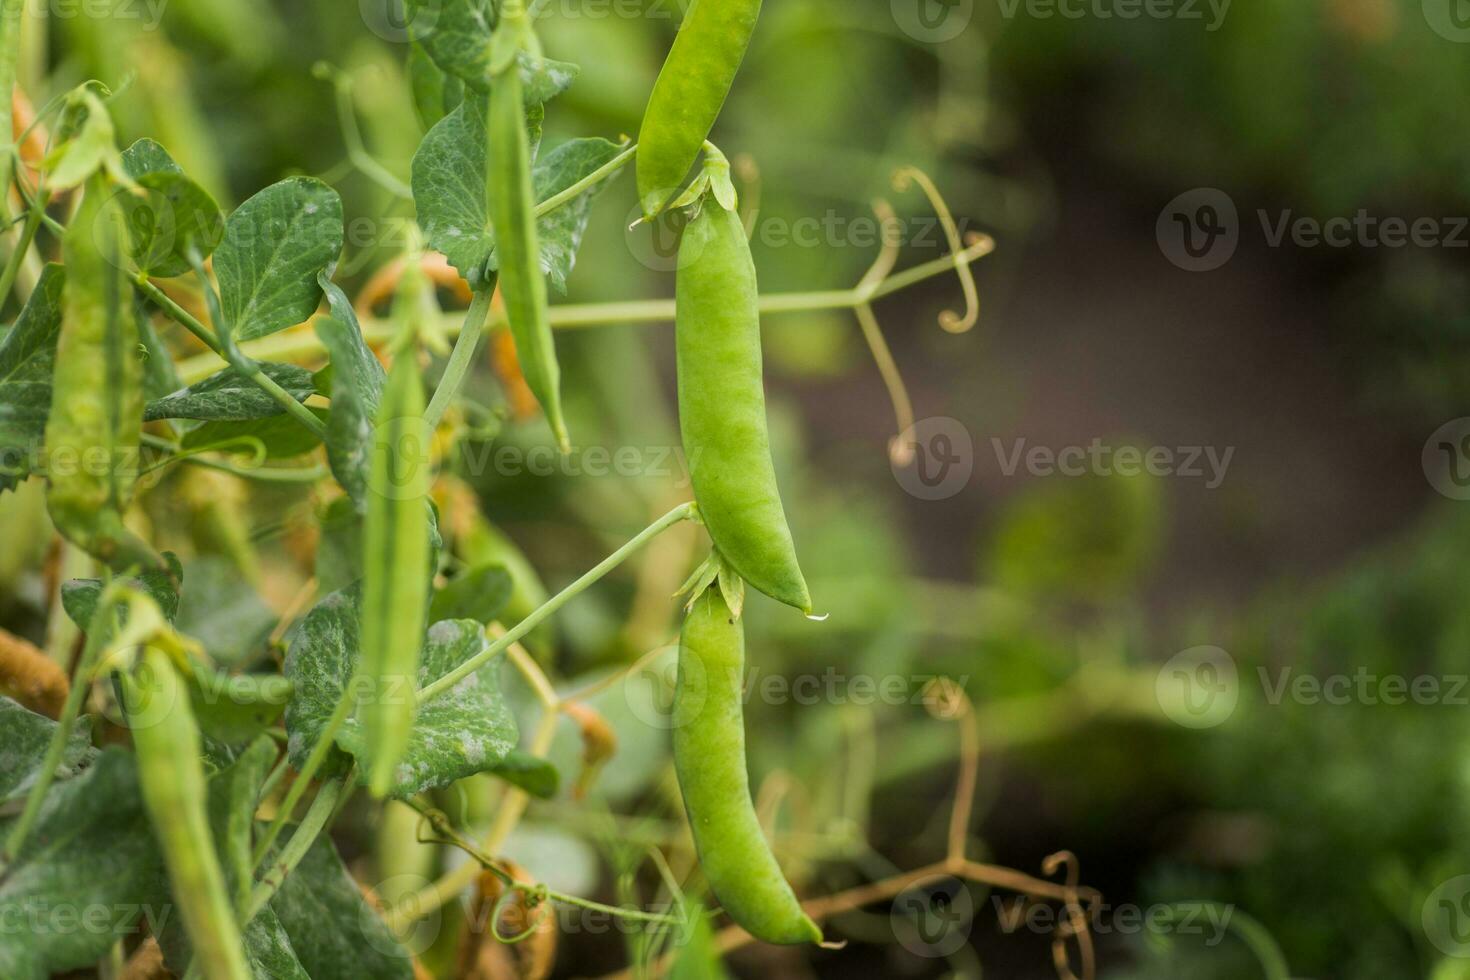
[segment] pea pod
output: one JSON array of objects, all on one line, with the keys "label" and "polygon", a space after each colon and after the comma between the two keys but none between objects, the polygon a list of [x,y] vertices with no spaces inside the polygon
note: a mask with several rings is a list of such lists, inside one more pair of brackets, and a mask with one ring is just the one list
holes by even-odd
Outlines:
[{"label": "pea pod", "polygon": [[742,708],[744,628],[729,610],[718,587],[710,587],[695,600],[684,623],[680,642],[674,714],[673,747],[677,776],[702,869],[717,899],[734,921],[762,941],[785,944],[822,941],[821,929],[804,913],[764,837],[752,803],[747,775]]},{"label": "pea pod", "polygon": [[762,592],[810,614],[812,604],[781,503],[769,447],[763,388],[756,275],[744,230],[737,215],[706,196],[697,216],[685,228],[680,245],[676,297],[676,351],[681,432],[700,514],[721,555],[743,579]]},{"label": "pea pod", "polygon": [[143,410],[142,369],[137,353],[139,337],[132,296],[123,268],[127,237],[123,214],[100,178],[93,178],[62,242],[67,276],[62,291],[62,319],[53,374],[52,408],[45,430],[48,481],[47,506],[56,528],[70,541],[117,569],[136,564],[162,568],[156,553],[124,527],[122,516],[131,500],[137,476]]},{"label": "pea pod", "polygon": [[368,757],[365,770],[373,794],[383,797],[395,782],[395,771],[407,747],[415,712],[414,694],[429,598],[425,575],[431,553],[429,518],[429,434],[424,419],[424,397],[412,349],[398,353],[382,394],[372,448],[368,503],[363,532],[364,573],[359,674],[367,683],[355,713],[363,731]]},{"label": "pea pod", "polygon": [[[540,259],[522,82],[515,57],[510,57],[506,68],[494,75],[488,110],[487,135],[491,143],[487,156],[487,195],[489,215],[495,234],[500,288],[523,377],[540,403],[559,446],[566,452],[570,447],[560,399],[560,375],[549,318],[547,289]],[[508,19],[501,31],[515,29]]]},{"label": "pea pod", "polygon": [[683,182],[718,117],[746,51],[760,12],[761,0],[696,0],[687,14],[652,91],[640,130],[636,164],[638,190],[644,213],[651,217],[665,206]]},{"label": "pea pod", "polygon": [[168,655],[155,648],[144,648],[138,666],[150,682],[146,690],[139,677],[126,673],[120,678],[138,763],[142,795],[162,851],[174,899],[179,906],[199,971],[206,980],[250,980],[252,975],[245,958],[239,930],[209,825],[207,783],[201,763],[201,737],[190,706],[189,691]]}]

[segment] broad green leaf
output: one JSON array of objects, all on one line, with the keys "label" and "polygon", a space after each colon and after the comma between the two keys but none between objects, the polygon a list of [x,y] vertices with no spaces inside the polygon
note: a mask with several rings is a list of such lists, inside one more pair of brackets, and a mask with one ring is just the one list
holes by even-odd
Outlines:
[{"label": "broad green leaf", "polygon": [[[0,929],[0,975],[9,980],[46,980],[52,974],[91,966],[119,940],[140,936],[147,927],[156,934],[176,912],[168,899],[159,853],[142,803],[133,755],[121,748],[108,748],[83,775],[56,785],[43,803],[35,829],[18,859],[0,882],[0,907],[11,921],[25,923],[27,927]],[[88,928],[69,928],[53,919],[58,910],[86,910]],[[0,835],[7,833],[13,821],[0,822]]]},{"label": "broad green leaf", "polygon": [[[499,268],[494,255],[495,241],[486,192],[487,148],[484,99],[476,97],[468,100],[429,130],[413,160],[411,180],[419,221],[431,246],[442,253],[473,287],[480,282],[486,271]],[[606,181],[602,182],[537,220],[540,265],[557,289],[564,292],[588,219],[591,201]],[[535,199],[546,200],[604,165],[620,151],[618,145],[598,138],[572,140],[548,152],[531,169]]]},{"label": "broad green leaf", "polygon": [[[183,449],[219,448],[230,453],[242,453],[249,457],[256,439],[264,450],[266,459],[284,459],[310,452],[321,444],[320,439],[292,416],[283,414],[262,419],[239,421],[211,421],[189,431],[181,441]],[[327,409],[313,407],[309,409],[325,422],[328,415]]]},{"label": "broad green leaf", "polygon": [[13,326],[0,341],[0,491],[11,489],[28,475],[42,443],[52,398],[52,382],[56,348],[62,317],[61,301],[65,275],[63,266],[49,263]]},{"label": "broad green leaf", "polygon": [[327,423],[327,456],[334,475],[360,511],[366,511],[368,470],[374,419],[378,411],[386,376],[381,365],[366,343],[352,307],[340,290],[323,275],[321,283],[334,316],[316,320],[315,329],[331,357],[331,408]]},{"label": "broad green leaf", "polygon": [[147,138],[140,138],[122,152],[122,164],[125,171],[135,179],[147,174],[158,173],[172,173],[181,175],[185,172],[173,159],[163,146],[154,140]]},{"label": "broad green leaf", "polygon": [[[30,711],[12,699],[0,695],[0,804],[23,797],[34,784],[39,775],[51,739],[58,724],[48,717]],[[71,778],[96,756],[90,742],[90,728],[85,719],[80,719],[71,731],[61,763],[55,776],[59,780]]]},{"label": "broad green leaf", "polygon": [[503,759],[489,767],[486,771],[524,790],[531,795],[541,799],[550,799],[556,795],[560,782],[560,774],[554,765],[548,761],[515,748]]},{"label": "broad green leaf", "polygon": [[198,640],[216,663],[229,666],[244,666],[265,652],[268,637],[279,617],[249,584],[243,581],[235,564],[222,556],[204,555],[191,560],[186,570],[185,587],[180,599],[176,624],[181,631]]},{"label": "broad green leaf", "polygon": [[308,319],[321,301],[316,275],[339,257],[343,242],[342,202],[336,191],[315,178],[293,177],[269,186],[246,201],[227,220],[223,239],[214,255],[214,269],[219,282],[222,311],[228,327],[239,341],[267,335]]},{"label": "broad green leaf", "polygon": [[282,886],[270,905],[301,965],[312,980],[412,980],[414,972],[410,956],[397,941],[374,909],[366,902],[359,887],[344,866],[329,837],[321,835]]},{"label": "broad green leaf", "polygon": [[244,744],[258,737],[281,717],[289,700],[291,689],[291,682],[277,674],[230,674],[198,668],[188,680],[191,705],[201,732],[208,737],[229,745]]},{"label": "broad green leaf", "polygon": [[104,199],[105,185],[94,180],[64,238],[63,251],[67,272],[62,291],[62,320],[53,373],[53,402],[45,430],[48,471],[48,509],[58,532],[94,556],[119,569],[137,563],[151,568],[159,564],[156,554],[123,525],[122,516],[131,501],[137,476],[142,422],[142,371],[132,292],[121,264],[128,240],[122,214],[112,202]]},{"label": "broad green leaf", "polygon": [[[148,403],[144,411],[145,422],[166,419],[191,419],[205,421],[246,421],[284,414],[284,408],[254,382],[244,377],[232,368],[227,368],[199,382]],[[315,390],[311,371],[294,364],[263,362],[259,364],[262,372],[299,401],[305,401]]]},{"label": "broad green leaf", "polygon": [[[406,752],[396,770],[392,796],[406,797],[495,767],[515,748],[518,729],[499,688],[497,658],[455,687],[418,709]],[[354,674],[358,660],[360,587],[353,587],[327,596],[307,616],[288,651],[284,671],[295,686],[286,717],[292,763],[301,766]],[[428,630],[414,687],[419,690],[483,650],[487,642],[480,625],[471,621],[438,622]],[[337,745],[353,755],[369,751],[359,721],[350,717],[337,737]],[[339,755],[328,765],[335,775],[346,771],[347,760]]]},{"label": "broad green leaf", "polygon": [[411,39],[407,65],[410,84],[417,113],[424,129],[430,128],[461,103],[464,96],[464,84],[461,78],[446,72],[435,63],[421,43],[415,39]]},{"label": "broad green leaf", "polygon": [[510,600],[514,587],[513,578],[504,565],[490,564],[463,571],[435,593],[430,608],[430,620],[436,622],[448,619],[468,619],[487,624],[498,618]]},{"label": "broad green leaf", "polygon": [[[177,583],[182,580],[183,570],[176,556],[169,551],[162,554],[168,568],[147,570],[129,581],[131,585],[148,595],[171,623],[177,616],[180,600]],[[93,618],[103,587],[101,579],[89,578],[68,580],[61,585],[61,598],[64,611],[80,630],[87,630]]]},{"label": "broad green leaf", "polygon": [[409,17],[409,28],[414,40],[441,70],[463,80],[481,80],[488,78],[489,60],[489,43],[497,20],[495,3],[491,0],[406,0]]},{"label": "broad green leaf", "polygon": [[425,572],[430,552],[429,509],[431,432],[423,416],[426,403],[412,350],[397,356],[383,393],[372,434],[370,472],[363,536],[363,585],[360,676],[366,689],[359,698],[356,713],[370,757],[363,760],[372,792],[379,797],[388,791],[395,769],[406,748],[414,716],[414,700],[402,692],[412,689],[427,615],[428,587]]}]

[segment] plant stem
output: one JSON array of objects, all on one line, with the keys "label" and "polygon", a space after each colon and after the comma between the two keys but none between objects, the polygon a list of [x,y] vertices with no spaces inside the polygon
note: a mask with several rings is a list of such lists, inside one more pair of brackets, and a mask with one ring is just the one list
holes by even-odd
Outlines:
[{"label": "plant stem", "polygon": [[355,685],[348,684],[331,716],[323,727],[306,761],[285,796],[274,818],[252,853],[252,866],[259,870],[273,845],[289,820],[292,813],[305,794],[315,774],[325,762],[335,743],[335,736],[352,712],[356,702]]},{"label": "plant stem", "polygon": [[28,210],[26,219],[14,244],[13,249],[0,276],[0,303],[9,295],[42,221],[45,206],[42,201],[37,201]]},{"label": "plant stem", "polygon": [[484,334],[497,277],[492,274],[483,289],[477,291],[467,312],[457,341],[435,391],[423,415],[429,432],[436,428],[461,388],[480,340]]},{"label": "plant stem", "polygon": [[165,313],[188,330],[241,375],[263,389],[290,414],[303,424],[307,429],[320,438],[325,437],[325,424],[309,409],[262,372],[255,362],[223,342],[208,328],[140,273],[133,281],[137,289],[162,308]]},{"label": "plant stem", "polygon": [[6,194],[0,194],[0,218],[8,219],[9,207],[6,199],[17,150],[13,129],[13,102],[20,50],[25,0],[0,0],[0,179],[0,187],[6,188]]},{"label": "plant stem", "polygon": [[[845,290],[764,294],[758,299],[761,314],[777,314],[852,309],[954,269],[956,265],[972,262],[994,251],[994,241],[986,237],[976,239],[961,253],[947,255],[896,273],[877,283]],[[554,328],[563,329],[673,321],[676,313],[674,300],[642,300],[593,304],[562,304],[549,307],[549,320]],[[277,334],[248,344],[250,354],[270,359],[288,359],[321,353],[322,345],[314,335],[299,334]],[[219,369],[218,360],[203,354],[180,363],[180,374],[186,382],[198,381]],[[363,320],[363,335],[370,343],[385,341],[393,336],[394,327],[386,321]],[[452,322],[445,325],[445,334],[451,336],[460,328]],[[492,317],[490,324],[497,327],[500,322]]]},{"label": "plant stem", "polygon": [[100,598],[89,624],[86,643],[59,718],[35,782],[27,797],[24,808],[5,841],[0,857],[0,876],[17,859],[37,819],[44,800],[64,756],[71,732],[90,687],[91,673],[108,637],[105,625],[115,603],[111,589],[106,589]]},{"label": "plant stem", "polygon": [[693,516],[693,503],[684,503],[668,512],[562,591],[548,600],[478,654],[418,692],[418,702],[422,704],[445,692],[476,671],[513,643],[517,642],[563,606],[601,578],[666,529]]},{"label": "plant stem", "polygon": [[537,204],[534,209],[534,216],[539,218],[573,200],[621,168],[636,152],[637,144],[631,144],[604,165],[551,197]]},{"label": "plant stem", "polygon": [[255,886],[241,917],[242,924],[248,924],[269,902],[289,874],[296,868],[329,823],[338,806],[351,791],[340,778],[324,783],[287,844],[272,862],[268,871]]}]

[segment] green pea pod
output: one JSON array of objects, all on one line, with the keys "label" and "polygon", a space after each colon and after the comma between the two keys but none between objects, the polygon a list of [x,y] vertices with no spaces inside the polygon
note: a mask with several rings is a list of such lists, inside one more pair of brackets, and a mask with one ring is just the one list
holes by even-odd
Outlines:
[{"label": "green pea pod", "polygon": [[560,400],[560,375],[549,318],[547,289],[540,259],[522,82],[513,58],[508,68],[495,76],[489,101],[487,132],[490,143],[487,170],[488,213],[495,232],[500,287],[523,376],[540,403],[560,449],[569,452],[570,445]]},{"label": "green pea pod", "polygon": [[731,88],[757,22],[762,0],[696,0],[685,18],[651,94],[639,134],[636,169],[639,196],[646,217],[656,215],[678,191],[712,129]]},{"label": "green pea pod", "polygon": [[733,920],[757,938],[770,943],[793,944],[823,941],[819,927],[804,913],[764,837],[752,803],[747,775],[742,707],[744,655],[743,625],[731,614],[718,588],[709,588],[692,605],[681,632],[674,713],[673,748],[677,776],[702,869],[717,899]]},{"label": "green pea pod", "polygon": [[137,758],[143,798],[163,854],[173,896],[181,912],[199,972],[207,980],[249,980],[252,976],[244,955],[241,937],[209,824],[207,782],[201,763],[201,737],[191,708],[189,690],[168,655],[155,648],[144,648],[139,661],[140,675],[122,674],[120,680]]},{"label": "green pea pod", "polygon": [[679,411],[682,435],[700,514],[720,553],[739,575],[759,590],[810,615],[812,604],[781,503],[769,447],[763,386],[756,276],[744,230],[737,215],[706,196],[699,213],[684,230],[679,251],[676,297],[676,343]]},{"label": "green pea pod", "polygon": [[116,569],[134,565],[163,568],[162,561],[148,546],[124,527],[122,516],[132,498],[137,475],[143,409],[142,366],[138,356],[139,336],[132,294],[123,267],[127,239],[123,213],[100,178],[92,181],[62,243],[67,277],[62,292],[62,320],[53,372],[52,408],[45,431],[48,482],[47,503],[54,524],[66,538]]},{"label": "green pea pod", "polygon": [[395,770],[406,750],[414,718],[416,679],[430,593],[425,577],[431,554],[428,494],[430,489],[429,434],[424,419],[424,396],[412,350],[399,352],[383,390],[371,451],[368,501],[363,533],[364,570],[359,675],[363,681],[356,716],[364,731],[367,782],[374,795],[385,796],[395,782]]}]

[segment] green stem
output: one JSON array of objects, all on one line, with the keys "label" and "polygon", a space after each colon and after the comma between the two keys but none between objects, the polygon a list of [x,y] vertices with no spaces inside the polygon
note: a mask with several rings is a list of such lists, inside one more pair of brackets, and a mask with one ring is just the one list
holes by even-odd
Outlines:
[{"label": "green stem", "polygon": [[44,217],[44,203],[38,201],[29,208],[26,219],[4,268],[0,275],[0,303],[10,294],[20,269],[28,253]]},{"label": "green stem", "polygon": [[362,173],[397,197],[411,200],[413,195],[410,187],[384,167],[368,150],[359,129],[352,100],[352,87],[350,77],[330,66],[322,66],[328,73],[334,88],[337,113],[350,162]]},{"label": "green stem", "polygon": [[[0,187],[8,188],[17,150],[13,129],[13,101],[20,50],[25,0],[0,0],[0,179]],[[9,210],[6,195],[0,194],[0,220],[8,219]]]},{"label": "green stem", "polygon": [[17,859],[38,817],[42,805],[64,756],[71,732],[90,687],[92,671],[108,637],[105,625],[112,612],[114,601],[112,590],[103,591],[89,624],[86,642],[61,713],[34,784],[27,797],[24,808],[5,841],[0,857],[0,874]]},{"label": "green stem", "polygon": [[335,744],[335,737],[354,709],[356,701],[354,684],[348,684],[334,711],[321,731],[307,759],[280,805],[276,815],[252,853],[252,866],[258,870],[307,790],[313,777],[327,759]]},{"label": "green stem", "polygon": [[417,699],[421,705],[453,687],[466,677],[477,671],[494,657],[529,633],[568,602],[600,579],[665,530],[693,516],[695,506],[691,503],[684,503],[668,512],[562,591],[548,600],[476,655],[418,692]]},{"label": "green stem", "polygon": [[256,885],[243,912],[241,923],[247,924],[268,904],[288,875],[295,869],[328,824],[344,797],[344,791],[350,794],[351,789],[345,789],[343,779],[334,779],[323,784],[290,840],[270,865],[269,869]]},{"label": "green stem", "polygon": [[604,165],[551,197],[537,204],[534,210],[534,216],[539,218],[564,205],[573,200],[589,189],[607,178],[622,167],[636,153],[637,145],[632,143]]},{"label": "green stem", "polygon": [[484,288],[476,292],[464,319],[464,323],[439,383],[425,411],[424,417],[429,431],[437,427],[452,401],[460,391],[480,340],[485,331],[497,277],[492,274]]},{"label": "green stem", "polygon": [[240,353],[224,342],[212,331],[155,285],[142,272],[134,278],[135,287],[156,304],[171,318],[183,326],[220,357],[225,359],[237,372],[267,392],[287,412],[319,438],[325,438],[326,425],[309,409],[262,372],[256,362]]}]

